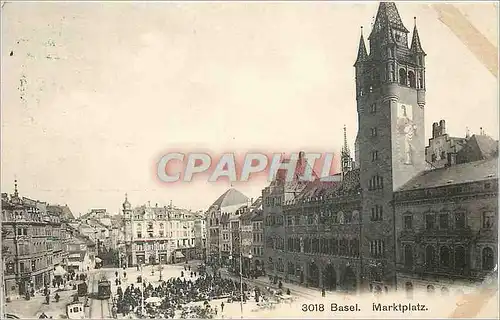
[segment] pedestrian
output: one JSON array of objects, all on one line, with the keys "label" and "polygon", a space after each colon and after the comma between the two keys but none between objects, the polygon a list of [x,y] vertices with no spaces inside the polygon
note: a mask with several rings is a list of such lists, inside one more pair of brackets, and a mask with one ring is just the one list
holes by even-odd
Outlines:
[{"label": "pedestrian", "polygon": [[221,305],[221,313],[225,312],[224,311],[224,303],[222,300]]},{"label": "pedestrian", "polygon": [[291,292],[289,288],[287,288],[286,294],[289,295],[291,295]]},{"label": "pedestrian", "polygon": [[283,285],[280,279],[278,286],[279,289],[282,289]]},{"label": "pedestrian", "polygon": [[219,314],[218,313],[218,309],[216,305],[215,307],[215,315]]},{"label": "pedestrian", "polygon": [[118,279],[118,271],[115,271],[115,275]]},{"label": "pedestrian", "polygon": [[326,295],[325,289],[323,287],[321,293],[322,291],[322,297],[325,297]]},{"label": "pedestrian", "polygon": [[123,277],[126,278],[127,277],[127,273],[125,272],[123,272]]}]

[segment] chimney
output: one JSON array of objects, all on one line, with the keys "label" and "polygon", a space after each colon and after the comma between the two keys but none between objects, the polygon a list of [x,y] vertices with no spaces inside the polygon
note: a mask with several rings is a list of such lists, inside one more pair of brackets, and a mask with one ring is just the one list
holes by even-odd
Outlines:
[{"label": "chimney", "polygon": [[302,168],[305,162],[304,156],[305,158],[305,153],[304,151],[300,151],[298,157],[298,165]]},{"label": "chimney", "polygon": [[440,131],[441,135],[442,135],[446,134],[445,121],[446,120],[440,120]]},{"label": "chimney", "polygon": [[438,136],[437,131],[438,133],[438,124],[436,121],[434,124],[433,122],[432,129],[432,138],[436,138]]}]

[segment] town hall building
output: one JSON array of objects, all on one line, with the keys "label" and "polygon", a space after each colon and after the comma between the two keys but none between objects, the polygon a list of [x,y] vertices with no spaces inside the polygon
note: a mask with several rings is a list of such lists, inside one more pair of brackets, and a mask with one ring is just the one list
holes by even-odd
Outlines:
[{"label": "town hall building", "polygon": [[424,121],[426,104],[425,53],[420,40],[416,23],[411,34],[402,21],[395,4],[391,2],[381,2],[368,41],[368,50],[361,32],[357,57],[354,64],[358,123],[354,162],[345,137],[341,155],[341,182],[321,182],[284,181],[280,176],[262,191],[265,248],[264,261],[267,274],[277,279],[330,290],[357,291],[388,291],[398,288],[409,290],[420,288],[432,290],[460,283],[481,281],[494,267],[498,258],[497,236],[498,188],[498,142],[482,133],[461,138],[447,136],[444,119],[434,124],[432,138],[426,147]]}]

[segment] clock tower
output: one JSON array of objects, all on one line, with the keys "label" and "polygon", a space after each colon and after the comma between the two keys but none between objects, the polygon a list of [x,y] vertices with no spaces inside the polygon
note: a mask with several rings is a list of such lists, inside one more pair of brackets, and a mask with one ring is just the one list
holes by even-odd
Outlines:
[{"label": "clock tower", "polygon": [[393,192],[425,168],[425,145],[424,122],[425,96],[425,53],[422,48],[415,22],[411,40],[409,42],[409,33],[402,21],[395,4],[391,2],[382,2],[379,6],[374,25],[368,38],[369,44],[369,53],[366,47],[362,28],[355,66],[357,110],[359,127],[355,145],[358,151],[361,187],[363,191],[362,206],[361,252],[364,258],[363,269],[365,284],[386,286],[390,288],[395,283],[395,239],[392,200]]}]

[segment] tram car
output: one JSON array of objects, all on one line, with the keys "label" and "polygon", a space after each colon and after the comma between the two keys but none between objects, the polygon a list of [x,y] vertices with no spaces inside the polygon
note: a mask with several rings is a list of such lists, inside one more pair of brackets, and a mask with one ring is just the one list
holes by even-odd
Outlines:
[{"label": "tram car", "polygon": [[66,311],[68,319],[85,319],[85,317],[84,304],[80,302],[76,301],[73,302],[66,305]]},{"label": "tram car", "polygon": [[77,287],[78,296],[86,296],[88,293],[88,286],[86,282],[82,282],[78,284]]},{"label": "tram car", "polygon": [[105,279],[98,281],[98,286],[97,299],[103,299],[101,300],[108,299],[109,299],[111,295],[111,282],[108,280],[103,280]]}]

